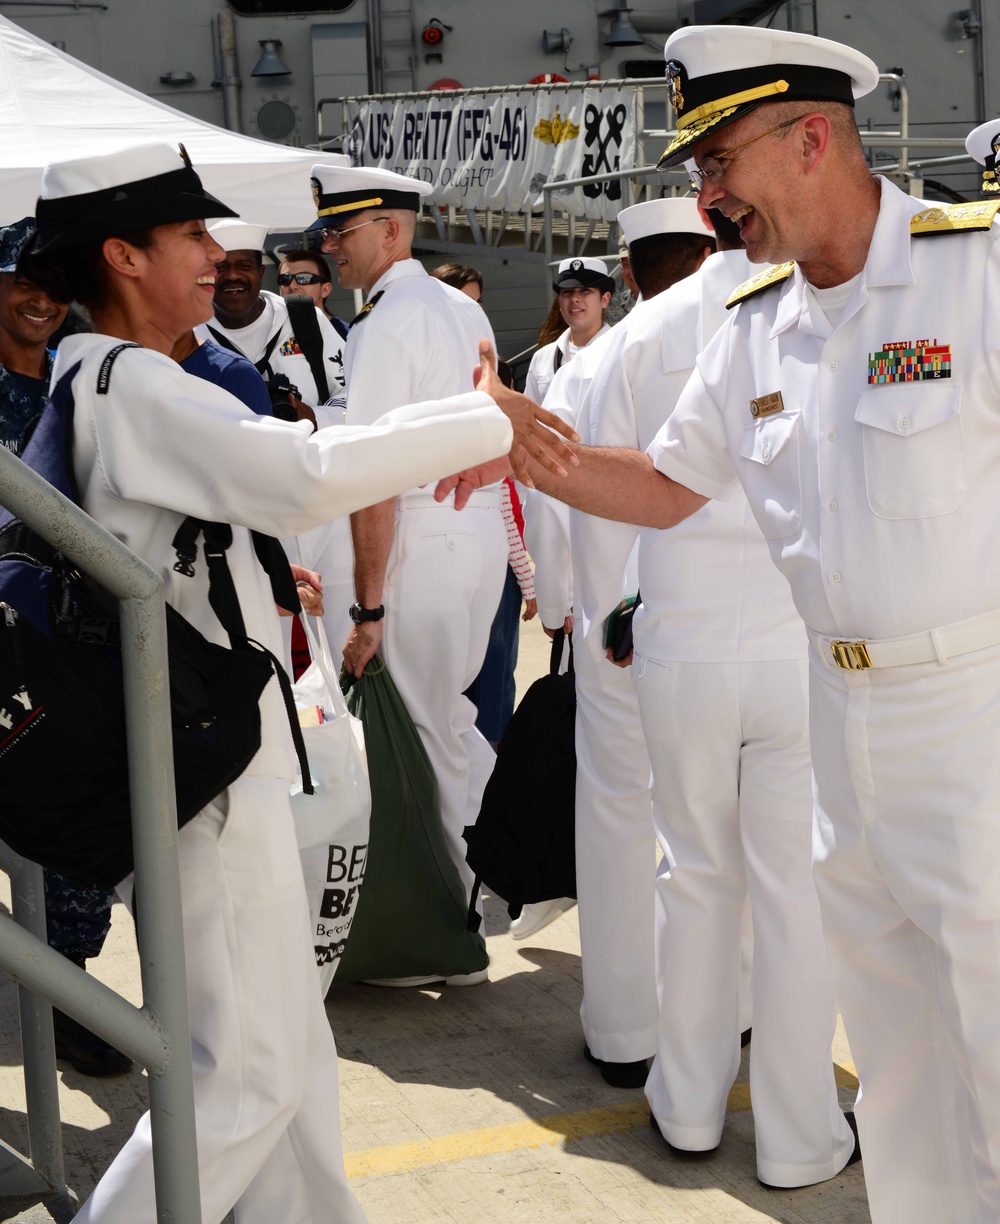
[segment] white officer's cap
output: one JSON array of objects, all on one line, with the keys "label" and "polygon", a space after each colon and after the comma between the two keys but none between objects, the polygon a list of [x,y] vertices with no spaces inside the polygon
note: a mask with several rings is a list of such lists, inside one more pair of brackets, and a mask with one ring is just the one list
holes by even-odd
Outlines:
[{"label": "white officer's cap", "polygon": [[1000,152],[1000,118],[994,118],[975,128],[968,136],[965,143],[968,153],[984,167],[981,190],[985,193],[994,194],[1000,191],[996,169],[998,152]]},{"label": "white officer's cap", "polygon": [[709,132],[735,122],[763,102],[832,101],[853,105],[855,100],[877,88],[879,72],[874,62],[855,49],[833,41],[806,34],[750,26],[708,25],[684,27],[674,32],[665,43],[666,71],[678,132],[658,163],[661,169],[683,162],[691,145]]},{"label": "white officer's cap", "polygon": [[213,239],[228,253],[240,250],[246,250],[263,252],[269,229],[264,225],[248,223],[238,219],[226,219],[211,223],[207,228]]},{"label": "white officer's cap", "polygon": [[372,208],[407,209],[418,211],[421,197],[432,193],[432,184],[379,168],[323,164],[312,166],[311,179],[318,218],[308,229],[317,230],[334,225],[355,214]]},{"label": "white officer's cap", "polygon": [[641,238],[663,234],[691,234],[701,237],[714,237],[714,230],[704,220],[693,197],[676,197],[651,200],[628,207],[618,214],[617,220],[626,242],[630,244]]}]

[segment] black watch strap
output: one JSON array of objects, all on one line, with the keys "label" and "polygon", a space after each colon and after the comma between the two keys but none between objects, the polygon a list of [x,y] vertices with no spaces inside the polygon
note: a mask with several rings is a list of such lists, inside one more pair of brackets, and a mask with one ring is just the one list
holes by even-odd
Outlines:
[{"label": "black watch strap", "polygon": [[366,608],[357,601],[350,607],[349,612],[350,618],[354,624],[369,622],[380,621],[384,616],[384,605],[380,605],[378,608],[372,609]]}]

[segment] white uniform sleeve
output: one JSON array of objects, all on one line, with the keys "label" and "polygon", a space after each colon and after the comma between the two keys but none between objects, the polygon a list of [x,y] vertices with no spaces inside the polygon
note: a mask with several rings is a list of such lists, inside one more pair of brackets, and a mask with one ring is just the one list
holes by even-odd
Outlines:
[{"label": "white uniform sleeve", "polygon": [[292,535],[508,451],[512,435],[509,423],[485,393],[473,392],[432,403],[407,405],[382,417],[373,428],[342,427],[314,432],[308,422],[289,423],[253,414],[225,391],[185,373],[166,357],[153,368],[150,353],[126,350],[117,358],[112,395],[86,394],[94,374],[85,367],[76,380],[77,402],[91,409],[78,415],[78,429],[93,429],[100,480],[119,498],[157,505],[208,520],[231,522],[278,536]]},{"label": "white uniform sleeve", "polygon": [[[543,625],[551,629],[559,628],[573,609],[574,590],[570,535],[570,511],[567,505],[537,490],[528,490],[523,505],[525,546],[535,565],[535,590],[539,615]],[[561,367],[554,376],[545,397],[544,406],[572,425],[576,423],[580,384],[580,378],[573,375],[578,362]]]}]

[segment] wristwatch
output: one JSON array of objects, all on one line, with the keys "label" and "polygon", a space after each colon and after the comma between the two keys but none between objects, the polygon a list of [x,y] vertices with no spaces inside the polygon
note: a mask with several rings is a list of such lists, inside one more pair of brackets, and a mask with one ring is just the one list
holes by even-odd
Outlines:
[{"label": "wristwatch", "polygon": [[362,604],[356,602],[349,608],[349,615],[352,622],[356,624],[378,621],[384,617],[384,606],[382,605],[374,609],[365,608]]}]

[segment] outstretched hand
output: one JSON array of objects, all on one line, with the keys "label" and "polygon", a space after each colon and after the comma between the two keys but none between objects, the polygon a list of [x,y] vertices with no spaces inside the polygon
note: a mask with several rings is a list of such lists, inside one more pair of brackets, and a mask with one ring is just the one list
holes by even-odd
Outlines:
[{"label": "outstretched hand", "polygon": [[454,490],[456,508],[461,509],[475,489],[512,474],[529,488],[535,487],[526,466],[529,457],[545,470],[562,477],[567,474],[564,464],[577,465],[579,461],[572,448],[563,439],[579,442],[579,435],[562,419],[541,407],[525,396],[505,386],[497,373],[496,356],[491,344],[484,340],[479,345],[480,365],[475,368],[473,375],[475,385],[493,399],[511,422],[514,433],[511,449],[508,455],[442,479],[435,489],[435,498],[441,502]]}]

